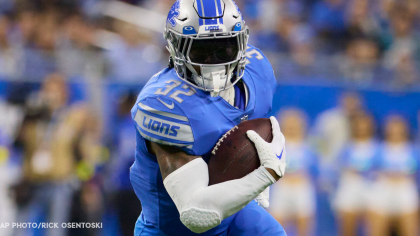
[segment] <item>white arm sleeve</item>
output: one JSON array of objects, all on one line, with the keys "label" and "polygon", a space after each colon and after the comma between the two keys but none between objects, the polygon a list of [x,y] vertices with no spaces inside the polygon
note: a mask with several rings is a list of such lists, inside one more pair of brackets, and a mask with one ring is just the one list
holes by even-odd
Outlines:
[{"label": "white arm sleeve", "polygon": [[197,158],[173,172],[164,179],[164,186],[174,202],[180,214],[180,220],[185,226],[195,233],[201,233],[213,228],[220,224],[222,220],[239,211],[270,185],[276,182],[272,176],[264,167],[260,167],[243,178],[224,182],[210,186],[208,186],[209,178],[208,167],[205,161],[201,158]]}]

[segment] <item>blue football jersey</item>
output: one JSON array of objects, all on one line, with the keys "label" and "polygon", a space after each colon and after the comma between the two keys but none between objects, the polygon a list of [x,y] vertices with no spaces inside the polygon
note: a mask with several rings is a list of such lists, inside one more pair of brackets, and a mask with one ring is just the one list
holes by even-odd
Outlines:
[{"label": "blue football jersey", "polygon": [[[249,45],[247,52],[249,62],[245,69],[245,73],[242,79],[248,90],[248,104],[244,110],[233,107],[227,101],[220,97],[211,97],[209,93],[192,87],[179,78],[174,69],[168,68],[163,70],[151,78],[140,93],[132,111],[132,117],[135,121],[137,146],[136,144],[135,162],[131,169],[131,179],[134,189],[142,204],[143,211],[141,217],[145,222],[158,228],[169,235],[177,235],[181,236],[196,235],[185,227],[179,219],[179,214],[175,205],[165,189],[156,156],[152,155],[148,152],[145,140],[178,147],[191,155],[208,157],[210,152],[220,137],[243,120],[262,118],[266,117],[271,110],[273,97],[276,87],[276,82],[272,67],[261,51]],[[221,225],[200,235],[215,235],[226,231],[234,215],[222,221]]]}]

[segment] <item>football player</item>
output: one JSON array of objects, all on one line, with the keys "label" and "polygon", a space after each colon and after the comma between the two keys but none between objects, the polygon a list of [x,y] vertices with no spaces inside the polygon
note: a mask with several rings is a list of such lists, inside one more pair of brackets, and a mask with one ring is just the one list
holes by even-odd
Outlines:
[{"label": "football player", "polygon": [[228,235],[257,236],[286,235],[280,224],[262,208],[268,206],[267,188],[284,175],[285,165],[284,137],[275,118],[271,116],[273,139],[272,143],[266,143],[255,131],[248,131],[247,135],[255,144],[261,163],[260,167],[243,178],[208,186],[209,176],[207,162],[211,149],[224,134],[241,122],[246,120],[266,117],[271,110],[273,97],[276,87],[276,82],[272,68],[266,57],[256,48],[247,44],[249,31],[235,2],[231,0],[177,0],[168,15],[164,32],[170,54],[170,66],[158,73],[150,79],[141,92],[132,110],[132,116],[135,122],[137,134],[136,160],[131,169],[131,181],[137,195],[142,202],[143,210],[136,224],[135,235],[183,236],[196,235]]}]

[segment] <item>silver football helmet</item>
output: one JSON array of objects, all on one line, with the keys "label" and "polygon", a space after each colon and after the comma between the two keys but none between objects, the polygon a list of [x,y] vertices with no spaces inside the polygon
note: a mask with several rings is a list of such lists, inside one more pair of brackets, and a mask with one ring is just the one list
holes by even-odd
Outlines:
[{"label": "silver football helmet", "polygon": [[171,9],[168,15],[164,32],[164,37],[168,43],[168,48],[174,68],[179,77],[191,85],[199,89],[210,92],[212,96],[218,96],[219,92],[228,89],[241,79],[244,73],[246,62],[246,51],[249,34],[249,30],[244,21],[241,12],[236,4],[233,0],[177,0]]}]

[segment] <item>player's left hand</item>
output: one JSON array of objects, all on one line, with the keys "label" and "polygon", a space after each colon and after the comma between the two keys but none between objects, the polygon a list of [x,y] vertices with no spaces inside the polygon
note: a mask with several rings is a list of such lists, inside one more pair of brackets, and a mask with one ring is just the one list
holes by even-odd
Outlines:
[{"label": "player's left hand", "polygon": [[264,191],[259,194],[255,200],[257,201],[258,205],[259,205],[265,209],[268,209],[269,205],[269,193],[270,187],[267,187]]},{"label": "player's left hand", "polygon": [[273,139],[271,143],[266,142],[265,140],[258,135],[255,131],[251,130],[247,131],[247,135],[252,142],[254,143],[258,153],[260,161],[262,166],[266,168],[272,169],[280,178],[284,176],[286,165],[286,161],[285,140],[284,136],[281,132],[279,124],[277,120],[274,116],[271,116],[270,119],[272,126],[272,131]]}]

